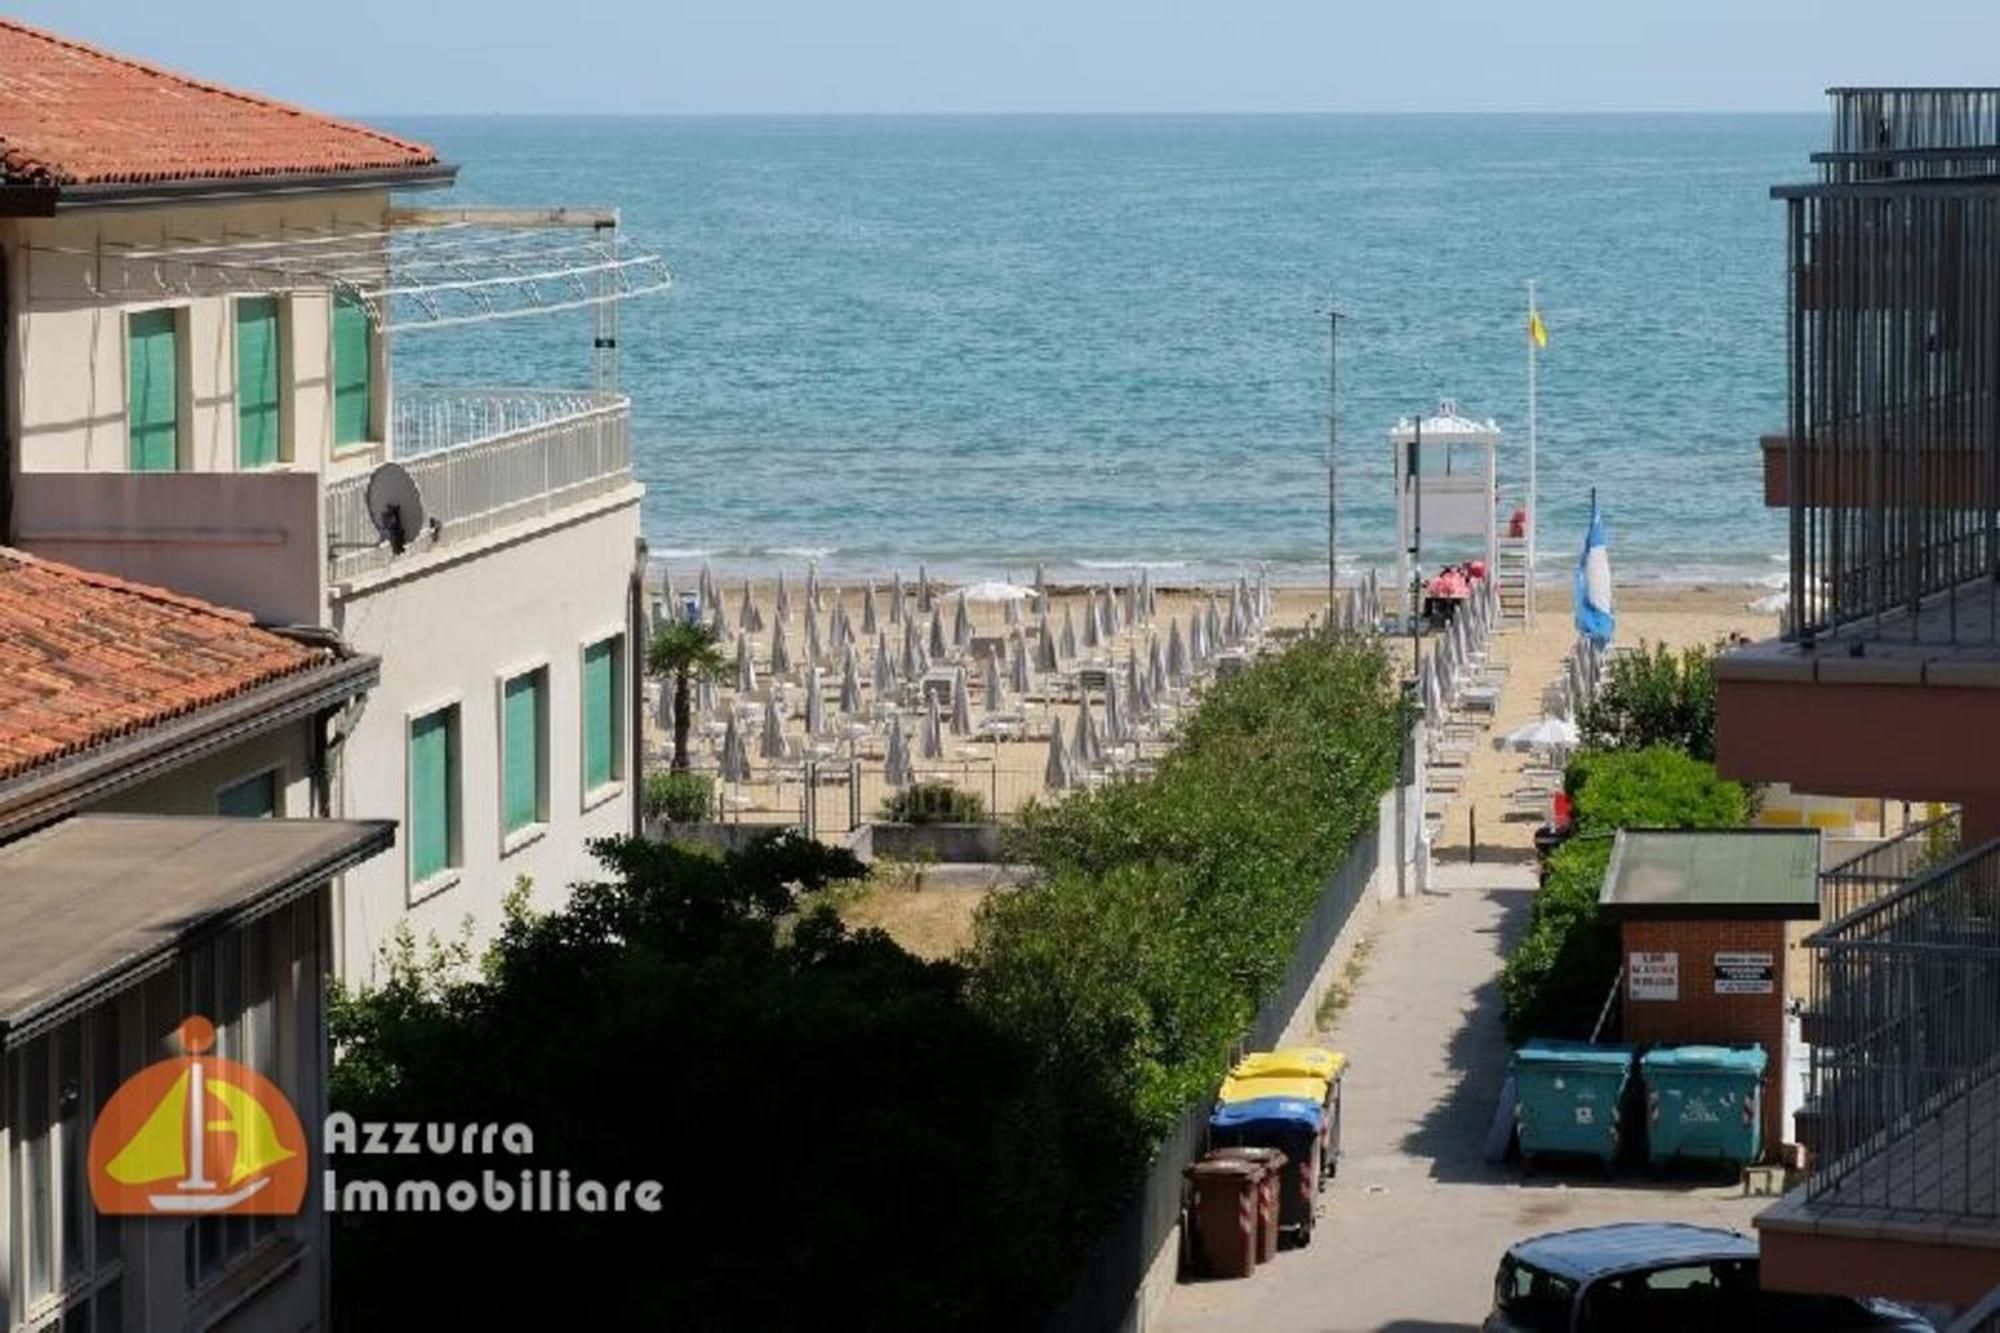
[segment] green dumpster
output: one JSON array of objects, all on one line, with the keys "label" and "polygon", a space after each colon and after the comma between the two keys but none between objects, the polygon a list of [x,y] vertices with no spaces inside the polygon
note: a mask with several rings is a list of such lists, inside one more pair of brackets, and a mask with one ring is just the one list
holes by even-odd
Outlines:
[{"label": "green dumpster", "polygon": [[1693,1045],[1657,1048],[1644,1055],[1639,1065],[1647,1093],[1649,1161],[1659,1168],[1677,1158],[1747,1164],[1761,1157],[1762,1084],[1768,1058],[1761,1045],[1740,1046]]},{"label": "green dumpster", "polygon": [[1509,1066],[1516,1090],[1515,1119],[1520,1151],[1526,1164],[1548,1154],[1593,1155],[1608,1167],[1619,1151],[1620,1106],[1632,1070],[1633,1048],[1623,1045],[1536,1039],[1526,1043],[1515,1051]]}]

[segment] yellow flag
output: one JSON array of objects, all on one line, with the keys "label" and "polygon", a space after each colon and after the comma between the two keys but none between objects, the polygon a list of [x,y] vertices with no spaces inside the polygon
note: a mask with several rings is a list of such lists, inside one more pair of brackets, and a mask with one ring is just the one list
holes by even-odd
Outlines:
[{"label": "yellow flag", "polygon": [[1531,309],[1528,322],[1528,334],[1537,348],[1546,348],[1548,341],[1548,335],[1546,327],[1537,309]]}]

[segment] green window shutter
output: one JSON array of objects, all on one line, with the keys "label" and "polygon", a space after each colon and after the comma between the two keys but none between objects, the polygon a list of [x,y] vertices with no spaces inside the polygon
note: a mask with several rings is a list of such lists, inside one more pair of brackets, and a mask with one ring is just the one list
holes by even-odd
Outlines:
[{"label": "green window shutter", "polygon": [[409,787],[408,838],[412,881],[420,883],[451,865],[453,809],[453,764],[452,709],[443,709],[415,721],[410,730],[408,776]]},{"label": "green window shutter", "polygon": [[337,296],[333,309],[334,394],[334,442],[336,446],[370,440],[370,419],[372,372],[372,332],[364,306],[350,297]]},{"label": "green window shutter", "polygon": [[237,350],[237,396],[239,420],[239,468],[250,469],[269,466],[279,461],[280,406],[281,389],[278,305],[274,297],[241,298],[236,305]]},{"label": "green window shutter", "polygon": [[618,639],[612,638],[590,646],[585,652],[583,678],[584,784],[586,792],[614,781],[617,774],[617,675],[616,666]]},{"label": "green window shutter", "polygon": [[243,780],[223,789],[217,796],[217,814],[227,817],[258,818],[276,817],[279,812],[278,774],[274,769]]},{"label": "green window shutter", "polygon": [[537,670],[507,681],[503,693],[503,798],[505,831],[511,833],[541,821],[543,814],[542,792],[545,674]]},{"label": "green window shutter", "polygon": [[174,471],[178,464],[179,395],[176,311],[154,310],[132,314],[128,321],[128,396],[129,466],[132,471]]}]

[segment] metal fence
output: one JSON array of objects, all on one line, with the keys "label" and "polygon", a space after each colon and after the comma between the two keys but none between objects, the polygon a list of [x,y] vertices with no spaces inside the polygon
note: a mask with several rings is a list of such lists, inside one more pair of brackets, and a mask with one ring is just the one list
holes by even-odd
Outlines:
[{"label": "metal fence", "polygon": [[[474,540],[508,524],[546,514],[589,497],[617,490],[630,482],[631,459],[629,399],[614,393],[515,390],[463,391],[424,390],[396,396],[391,454],[408,469],[422,496],[427,516],[438,523],[434,542],[443,545]],[[340,581],[387,566],[393,555],[380,540],[366,506],[366,476],[329,484],[325,498],[330,580]]]},{"label": "metal fence", "polygon": [[2000,88],[1837,88],[1830,91],[1833,121],[1831,152],[1815,155],[1829,181],[1842,182],[1991,173],[2000,158]]},{"label": "metal fence", "polygon": [[1822,871],[1820,878],[1820,920],[1830,925],[1844,921],[1850,914],[1899,889],[1924,870],[1955,857],[1961,848],[1962,822],[1956,810],[1908,827],[1896,837],[1874,845]]},{"label": "metal fence", "polygon": [[1819,954],[1813,1005],[1822,1022],[1813,1060],[1818,1163],[1807,1182],[1807,1196],[1825,1208],[1891,1210],[1931,1219],[2000,1217],[2000,974],[2000,845],[1999,841],[1953,858],[1912,882],[1816,933],[1809,941]]},{"label": "metal fence", "polygon": [[[1199,1158],[1205,1147],[1212,1098],[1203,1098],[1187,1108],[1159,1147],[1133,1199],[1097,1241],[1071,1300],[1044,1325],[1048,1333],[1099,1333],[1124,1326],[1142,1283],[1181,1220],[1185,1168]],[[1294,946],[1284,978],[1259,1009],[1238,1051],[1275,1045],[1373,879],[1380,857],[1379,828],[1372,822],[1353,842],[1323,889]]]}]

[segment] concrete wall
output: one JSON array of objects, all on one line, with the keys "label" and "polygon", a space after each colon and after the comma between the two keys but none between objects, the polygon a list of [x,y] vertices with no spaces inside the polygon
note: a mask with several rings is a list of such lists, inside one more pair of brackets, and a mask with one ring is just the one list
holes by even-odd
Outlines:
[{"label": "concrete wall", "polygon": [[147,474],[108,472],[34,473],[19,477],[16,544],[46,558],[140,582],[155,584],[250,613],[265,624],[320,624],[324,562],[323,507],[319,478],[310,472]]},{"label": "concrete wall", "polygon": [[[6,251],[13,302],[9,395],[20,421],[20,471],[119,471],[128,466],[126,314],[166,307],[181,311],[183,399],[182,469],[233,472],[238,467],[233,303],[239,295],[277,294],[285,359],[281,466],[340,474],[370,466],[381,452],[367,445],[332,450],[330,295],[325,285],[306,282],[265,294],[273,278],[165,265],[126,263],[116,258],[118,245],[162,246],[175,238],[227,237],[235,243],[300,237],[335,225],[379,227],[389,201],[384,191],[154,209],[91,211],[54,218],[0,221],[0,245]],[[387,390],[386,351],[378,346],[378,421]]]},{"label": "concrete wall", "polygon": [[280,814],[288,818],[313,818],[311,779],[313,722],[303,721],[257,737],[116,794],[93,806],[92,812],[204,816],[217,815],[216,798],[221,789],[266,771],[277,770],[282,803]]},{"label": "concrete wall", "polygon": [[[570,884],[601,872],[585,848],[589,839],[629,832],[638,787],[626,752],[624,782],[587,804],[581,788],[580,676],[585,644],[626,631],[626,595],[640,525],[636,489],[592,506],[579,506],[565,523],[405,558],[385,572],[331,593],[330,622],[356,649],[381,656],[383,672],[343,750],[344,816],[407,819],[407,729],[416,718],[450,703],[459,706],[460,866],[447,880],[422,887],[410,884],[407,845],[350,872],[335,894],[344,933],[336,962],[345,978],[366,982],[379,976],[379,952],[406,914],[416,935],[454,941],[469,921],[475,947],[489,939],[499,921],[502,900],[521,875],[533,880],[533,903],[545,909],[564,902]],[[548,819],[533,836],[502,842],[498,703],[503,679],[540,665],[549,670]],[[629,691],[621,689],[619,701],[629,739]]]}]

